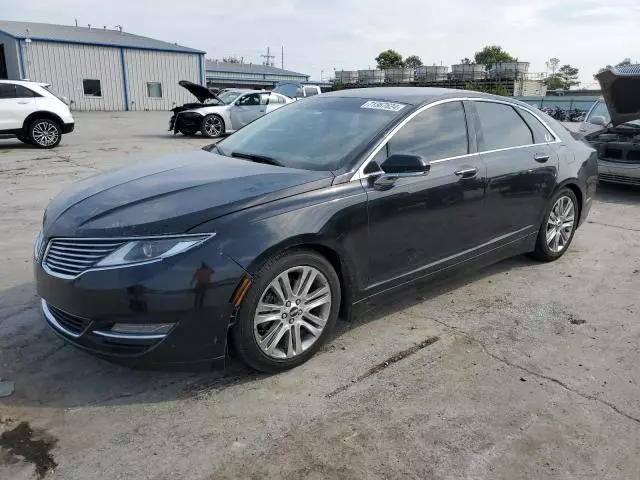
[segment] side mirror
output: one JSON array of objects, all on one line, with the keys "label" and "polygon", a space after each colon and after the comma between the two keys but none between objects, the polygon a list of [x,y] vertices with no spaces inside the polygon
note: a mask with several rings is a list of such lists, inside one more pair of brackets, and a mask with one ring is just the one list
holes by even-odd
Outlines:
[{"label": "side mirror", "polygon": [[380,167],[383,173],[380,175],[372,178],[374,187],[378,190],[386,190],[390,189],[398,178],[405,177],[414,177],[426,175],[430,169],[430,165],[422,156],[406,154],[393,154],[386,159]]},{"label": "side mirror", "polygon": [[385,174],[389,176],[397,177],[418,176],[426,174],[430,168],[429,162],[426,161],[422,156],[407,154],[393,154],[384,161],[380,167]]},{"label": "side mirror", "polygon": [[608,122],[604,116],[596,116],[598,115],[594,116],[589,119],[589,123],[594,124],[592,125],[606,126]]}]

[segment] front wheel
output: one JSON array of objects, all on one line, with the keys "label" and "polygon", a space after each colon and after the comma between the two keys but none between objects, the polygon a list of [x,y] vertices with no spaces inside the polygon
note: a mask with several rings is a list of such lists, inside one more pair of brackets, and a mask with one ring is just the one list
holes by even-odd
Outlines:
[{"label": "front wheel", "polygon": [[204,117],[202,121],[202,125],[201,130],[203,136],[210,138],[218,137],[224,134],[225,130],[224,120],[220,116],[213,114],[211,114]]},{"label": "front wheel", "polygon": [[535,249],[531,256],[542,261],[552,261],[557,259],[565,253],[571,242],[577,226],[579,209],[577,199],[575,193],[571,190],[567,188],[563,188],[555,194],[552,198],[539,231]]},{"label": "front wheel", "polygon": [[341,295],[339,279],[332,265],[322,256],[312,251],[298,250],[278,255],[266,262],[255,277],[254,281],[239,310],[232,332],[233,341],[236,351],[246,364],[257,370],[272,373],[283,371],[301,364],[310,358],[324,343],[334,326],[339,312]]},{"label": "front wheel", "polygon": [[31,122],[28,131],[30,141],[35,146],[39,148],[53,148],[60,143],[62,133],[59,125],[56,121],[46,118],[39,118]]}]

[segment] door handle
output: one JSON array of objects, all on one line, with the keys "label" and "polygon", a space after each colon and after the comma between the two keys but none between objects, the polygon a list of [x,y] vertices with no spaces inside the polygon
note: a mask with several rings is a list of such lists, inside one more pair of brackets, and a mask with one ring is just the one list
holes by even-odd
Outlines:
[{"label": "door handle", "polygon": [[27,101],[19,101],[16,103],[21,104],[27,104],[31,102]]},{"label": "door handle", "polygon": [[267,110],[265,109],[260,109],[260,112],[263,113]]},{"label": "door handle", "polygon": [[545,153],[535,153],[533,159],[534,157],[534,160],[540,163],[543,163],[550,159],[550,155]]},{"label": "door handle", "polygon": [[475,167],[463,167],[454,171],[454,175],[464,178],[470,178],[475,177],[478,171],[479,170]]}]

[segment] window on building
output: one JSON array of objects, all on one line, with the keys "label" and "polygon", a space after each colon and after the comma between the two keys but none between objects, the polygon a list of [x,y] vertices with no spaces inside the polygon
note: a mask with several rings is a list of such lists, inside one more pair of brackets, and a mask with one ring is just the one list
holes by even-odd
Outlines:
[{"label": "window on building", "polygon": [[389,142],[389,154],[401,153],[421,155],[428,161],[468,154],[468,139],[465,112],[461,102],[448,102],[430,108],[417,115],[398,131]]},{"label": "window on building", "polygon": [[147,82],[147,89],[148,97],[153,98],[162,98],[162,87],[160,82]]},{"label": "window on building", "polygon": [[102,97],[101,88],[101,81],[97,79],[83,79],[83,85],[84,95],[87,96]]},{"label": "window on building", "polygon": [[482,136],[483,150],[494,150],[533,144],[533,136],[531,130],[523,120],[516,112],[513,107],[503,104],[479,101],[475,103],[479,116]]}]

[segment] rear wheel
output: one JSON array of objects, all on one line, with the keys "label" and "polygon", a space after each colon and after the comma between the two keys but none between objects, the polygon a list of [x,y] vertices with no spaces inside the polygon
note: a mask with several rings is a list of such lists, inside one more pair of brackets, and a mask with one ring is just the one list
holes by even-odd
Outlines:
[{"label": "rear wheel", "polygon": [[568,248],[572,240],[577,226],[579,209],[577,198],[573,191],[567,188],[563,188],[554,195],[549,204],[549,206],[539,231],[535,249],[531,256],[542,261],[552,261],[562,256]]},{"label": "rear wheel", "polygon": [[31,121],[28,132],[30,141],[33,145],[39,148],[53,148],[59,144],[62,134],[60,126],[56,121],[46,118],[39,118]]},{"label": "rear wheel", "polygon": [[225,130],[224,122],[220,116],[213,114],[211,114],[204,117],[202,121],[202,125],[201,130],[203,136],[210,138],[218,137],[224,134]]},{"label": "rear wheel", "polygon": [[254,278],[254,282],[240,308],[232,333],[235,348],[240,357],[250,366],[258,370],[273,373],[293,368],[309,359],[324,343],[334,326],[339,312],[341,295],[339,278],[331,265],[324,257],[314,252],[299,250],[281,254],[268,261]]}]

